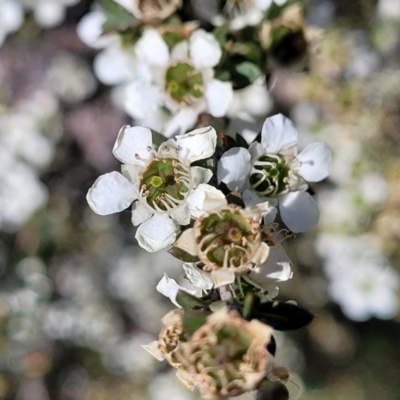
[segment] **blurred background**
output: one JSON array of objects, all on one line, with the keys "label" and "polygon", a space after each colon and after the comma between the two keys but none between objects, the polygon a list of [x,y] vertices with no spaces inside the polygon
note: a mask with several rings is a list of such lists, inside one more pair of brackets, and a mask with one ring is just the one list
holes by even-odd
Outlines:
[{"label": "blurred background", "polygon": [[[111,152],[119,127],[132,121],[118,106],[115,87],[92,66],[100,50],[86,44],[76,30],[95,5],[89,0],[0,0],[0,399],[9,400],[186,400],[198,398],[181,384],[166,363],[159,363],[139,347],[158,337],[162,316],[174,307],[154,289],[163,273],[182,281],[181,263],[164,251],[150,255],[136,245],[129,211],[109,216],[99,216],[88,209],[86,192],[100,174],[120,169]],[[312,325],[291,334],[277,333],[277,361],[291,371],[291,379],[301,388],[303,400],[345,400],[400,399],[399,293],[400,247],[400,0],[370,0],[348,1],[310,0],[306,6],[305,24],[324,30],[305,69],[284,68],[276,70],[270,78],[270,99],[260,120],[279,111],[292,118],[300,132],[301,147],[314,140],[328,142],[335,158],[330,179],[313,187],[322,213],[318,228],[283,243],[294,263],[294,279],[280,285],[279,300],[293,299],[316,314]]]}]

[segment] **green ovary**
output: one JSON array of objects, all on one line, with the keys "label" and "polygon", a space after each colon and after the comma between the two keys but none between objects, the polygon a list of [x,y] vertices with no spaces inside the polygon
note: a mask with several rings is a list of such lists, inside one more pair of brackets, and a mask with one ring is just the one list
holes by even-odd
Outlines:
[{"label": "green ovary", "polygon": [[289,176],[290,168],[287,164],[283,156],[275,155],[263,155],[253,165],[250,175],[249,182],[253,189],[263,196],[275,196],[287,192],[289,185]]},{"label": "green ovary", "polygon": [[175,208],[185,199],[189,191],[190,177],[186,168],[175,159],[169,158],[156,159],[150,163],[146,170],[142,174],[140,185],[143,191],[143,195],[150,207],[164,211]]},{"label": "green ovary", "polygon": [[188,104],[195,98],[199,98],[203,96],[203,79],[201,73],[197,72],[193,66],[188,63],[180,63],[169,67],[166,73],[166,89],[172,98],[180,103],[183,102]]}]

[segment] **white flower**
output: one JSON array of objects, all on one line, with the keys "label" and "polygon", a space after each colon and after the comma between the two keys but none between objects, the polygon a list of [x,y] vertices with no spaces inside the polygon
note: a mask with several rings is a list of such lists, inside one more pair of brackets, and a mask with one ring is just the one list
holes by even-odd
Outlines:
[{"label": "white flower", "polygon": [[230,190],[240,189],[245,190],[244,199],[257,196],[262,200],[268,200],[272,204],[278,204],[283,222],[294,232],[300,232],[310,229],[315,226],[319,218],[318,206],[310,194],[306,192],[308,182],[318,182],[329,176],[331,165],[331,155],[327,146],[322,142],[308,144],[299,154],[297,150],[298,133],[290,120],[282,115],[278,114],[265,120],[262,130],[261,143],[256,142],[251,145],[248,150],[244,148],[233,148],[224,153],[218,165],[218,179],[226,184]]},{"label": "white flower", "polygon": [[79,0],[22,0],[24,7],[29,10],[33,11],[34,18],[38,25],[44,28],[50,28],[58,25],[64,20],[66,12],[66,8],[75,4],[79,2]]},{"label": "white flower", "polygon": [[186,131],[194,125],[200,112],[207,112],[216,117],[225,116],[233,95],[231,82],[223,82],[213,78],[213,67],[218,64],[222,54],[221,48],[213,35],[200,29],[193,32],[188,40],[179,42],[170,52],[166,43],[160,33],[153,28],[147,28],[135,46],[135,55],[144,66],[149,68],[150,76],[137,78],[126,87],[125,108],[127,113],[138,120],[149,117],[159,112],[159,108],[166,107],[172,113],[172,117],[165,126],[164,131],[165,135],[169,137]]},{"label": "white flower", "polygon": [[211,20],[215,25],[220,25],[227,20],[229,23],[229,27],[233,30],[239,30],[244,28],[247,26],[254,26],[261,22],[266,12],[274,2],[282,6],[287,0],[248,0],[242,1],[228,0],[225,5],[222,11],[222,15],[220,14],[212,17]]},{"label": "white flower", "polygon": [[119,4],[133,14],[137,19],[145,21],[157,19],[158,20],[162,20],[166,18],[173,13],[176,9],[180,7],[182,3],[182,0],[115,0],[115,2]]},{"label": "white flower", "polygon": [[24,19],[23,10],[19,2],[15,0],[0,0],[0,46],[2,45],[7,35],[18,30],[22,24]]},{"label": "white flower", "polygon": [[201,128],[167,141],[156,150],[152,146],[152,134],[149,128],[141,127],[133,127],[125,126],[120,130],[112,153],[122,162],[122,173],[114,172],[100,176],[89,191],[87,197],[89,205],[97,214],[104,215],[115,213],[127,209],[133,201],[132,214],[132,222],[135,226],[140,225],[136,233],[136,237],[141,247],[151,252],[159,250],[173,243],[180,225],[187,225],[190,221],[190,217],[198,214],[199,208],[204,206],[207,210],[208,192],[212,193],[212,187],[203,184],[208,182],[212,175],[210,170],[197,166],[191,166],[192,162],[212,156],[215,150],[216,142],[216,131],[211,127]]}]

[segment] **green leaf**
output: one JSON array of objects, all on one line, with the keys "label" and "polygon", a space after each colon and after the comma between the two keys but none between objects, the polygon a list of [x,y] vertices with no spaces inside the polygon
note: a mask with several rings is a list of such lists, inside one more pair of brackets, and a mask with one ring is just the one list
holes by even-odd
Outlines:
[{"label": "green leaf", "polygon": [[175,31],[168,31],[163,34],[163,37],[169,48],[171,49],[177,44],[186,38],[184,36],[181,32]]},{"label": "green leaf", "polygon": [[236,205],[242,208],[246,207],[241,197],[240,197],[235,194],[231,193],[226,196],[226,199],[229,205],[230,204]]},{"label": "green leaf", "polygon": [[163,143],[168,140],[165,136],[158,132],[154,130],[152,130],[152,139],[153,145],[154,143],[157,147],[159,146]]},{"label": "green leaf", "polygon": [[283,331],[299,329],[309,324],[312,320],[314,316],[307,310],[294,304],[276,301],[261,303],[254,307],[252,313],[251,311],[250,319],[257,319],[269,325],[275,329]]},{"label": "green leaf", "polygon": [[242,75],[246,77],[250,83],[253,83],[258,77],[262,76],[262,73],[260,69],[254,64],[250,62],[246,61],[237,65],[235,69],[241,75]]},{"label": "green leaf", "polygon": [[118,30],[118,31],[127,29],[135,23],[135,19],[132,14],[123,7],[112,0],[101,0],[101,5],[105,12],[106,16],[106,20],[103,24],[103,28],[104,32],[108,32],[114,30]]},{"label": "green leaf", "polygon": [[249,146],[246,140],[238,133],[236,135],[236,139],[237,145],[238,147],[242,147],[248,149]]},{"label": "green leaf", "polygon": [[191,166],[198,166],[212,170],[214,169],[214,156],[205,159],[199,160],[198,160],[192,163],[191,162]]},{"label": "green leaf", "polygon": [[176,297],[176,302],[184,309],[189,310],[207,307],[207,304],[200,299],[186,292],[182,291],[178,291],[178,293]]},{"label": "green leaf", "polygon": [[183,320],[183,325],[185,333],[186,333],[190,336],[197,330],[206,323],[207,317],[212,313],[205,311],[201,310],[193,310],[185,312]]},{"label": "green leaf", "polygon": [[213,33],[217,41],[218,41],[223,49],[228,39],[229,32],[229,28],[227,25],[223,25],[215,29]]},{"label": "green leaf", "polygon": [[173,246],[168,252],[176,258],[185,262],[194,263],[200,261],[199,257],[196,255],[192,255],[189,253],[175,246]]}]

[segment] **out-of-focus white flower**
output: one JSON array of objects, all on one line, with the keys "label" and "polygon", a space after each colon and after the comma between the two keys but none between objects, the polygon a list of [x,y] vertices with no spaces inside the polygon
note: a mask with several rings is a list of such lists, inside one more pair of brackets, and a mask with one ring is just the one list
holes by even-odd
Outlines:
[{"label": "out-of-focus white flower", "polygon": [[229,27],[233,30],[237,30],[242,29],[247,26],[254,26],[261,22],[266,12],[273,3],[280,5],[286,4],[286,0],[247,0],[243,1],[231,0],[227,0],[221,14],[214,16],[210,21],[216,25],[220,25],[226,21],[229,23]]},{"label": "out-of-focus white flower", "polygon": [[25,8],[32,11],[36,22],[43,28],[50,28],[58,25],[64,20],[66,12],[66,8],[73,5],[77,4],[80,0],[22,0],[22,3]]},{"label": "out-of-focus white flower", "polygon": [[[19,229],[22,225],[26,223],[35,211],[46,203],[48,195],[45,186],[39,181],[35,172],[28,165],[9,158],[4,152],[1,152],[2,167],[0,173],[0,229],[6,231],[13,232]],[[8,157],[8,162],[5,161]]]},{"label": "out-of-focus white flower", "polygon": [[269,94],[264,77],[261,77],[257,79],[250,85],[240,90],[234,91],[232,101],[226,114],[230,117],[240,118],[245,120],[249,120],[255,117],[266,117],[272,106],[272,100]]},{"label": "out-of-focus white flower", "polygon": [[[213,35],[200,29],[193,32],[188,40],[179,42],[170,52],[166,43],[160,33],[153,28],[147,28],[135,46],[135,55],[142,64],[143,75],[129,84],[126,89],[125,106],[126,111],[134,118],[141,120],[157,113],[162,106],[170,110],[172,117],[165,126],[164,134],[169,137],[186,131],[194,125],[200,112],[207,112],[216,117],[221,117],[226,114],[233,95],[231,82],[223,82],[213,78],[213,67],[217,65],[222,55],[222,50]],[[144,72],[147,67],[147,73]]]},{"label": "out-of-focus white flower", "polygon": [[87,64],[80,58],[68,53],[58,54],[54,59],[47,73],[49,85],[54,92],[60,96],[62,100],[71,103],[77,103],[82,101],[91,95],[97,87],[97,83]]},{"label": "out-of-focus white flower", "polygon": [[178,8],[182,5],[182,0],[114,0],[119,4],[126,9],[132,13],[137,19],[145,21],[158,20],[162,20],[166,18],[174,12]]},{"label": "out-of-focus white flower", "polygon": [[398,275],[388,263],[380,250],[377,237],[370,235],[356,236],[354,237],[326,234],[320,237],[317,243],[317,250],[325,258],[324,267],[325,271],[330,281],[329,288],[329,293],[332,299],[340,305],[344,313],[351,319],[358,321],[363,321],[375,316],[384,319],[393,318],[399,310],[399,300],[396,294],[400,286],[400,280]]},{"label": "out-of-focus white flower", "polygon": [[379,0],[377,6],[377,11],[380,17],[384,19],[399,19],[400,17],[400,1],[398,0]]},{"label": "out-of-focus white flower", "polygon": [[7,35],[18,30],[22,24],[24,17],[23,13],[23,9],[18,1],[14,0],[0,0],[0,46],[2,45]]},{"label": "out-of-focus white flower", "polygon": [[128,208],[133,201],[132,222],[135,226],[140,225],[136,233],[136,237],[141,247],[149,251],[157,251],[173,243],[180,225],[187,225],[190,221],[191,216],[197,216],[199,204],[207,202],[209,192],[216,190],[210,186],[201,184],[208,182],[212,175],[210,170],[200,167],[190,165],[195,161],[210,157],[215,152],[216,140],[216,131],[211,127],[201,128],[163,143],[156,151],[153,147],[151,130],[144,127],[133,127],[125,126],[120,130],[112,153],[122,162],[122,173],[114,172],[100,176],[89,191],[87,197],[90,206],[97,214],[104,215],[118,212]]},{"label": "out-of-focus white flower", "polygon": [[290,120],[282,115],[278,114],[265,120],[262,130],[261,143],[255,142],[250,146],[248,150],[242,147],[233,148],[224,153],[218,165],[218,179],[226,184],[230,190],[240,189],[245,190],[244,198],[259,196],[262,200],[267,200],[273,205],[278,204],[282,219],[289,229],[295,232],[300,232],[310,229],[315,226],[319,218],[319,212],[317,204],[310,194],[305,191],[308,187],[307,182],[317,182],[323,180],[329,175],[331,166],[331,154],[326,144],[319,142],[309,144],[299,154],[297,148],[298,133]]}]

